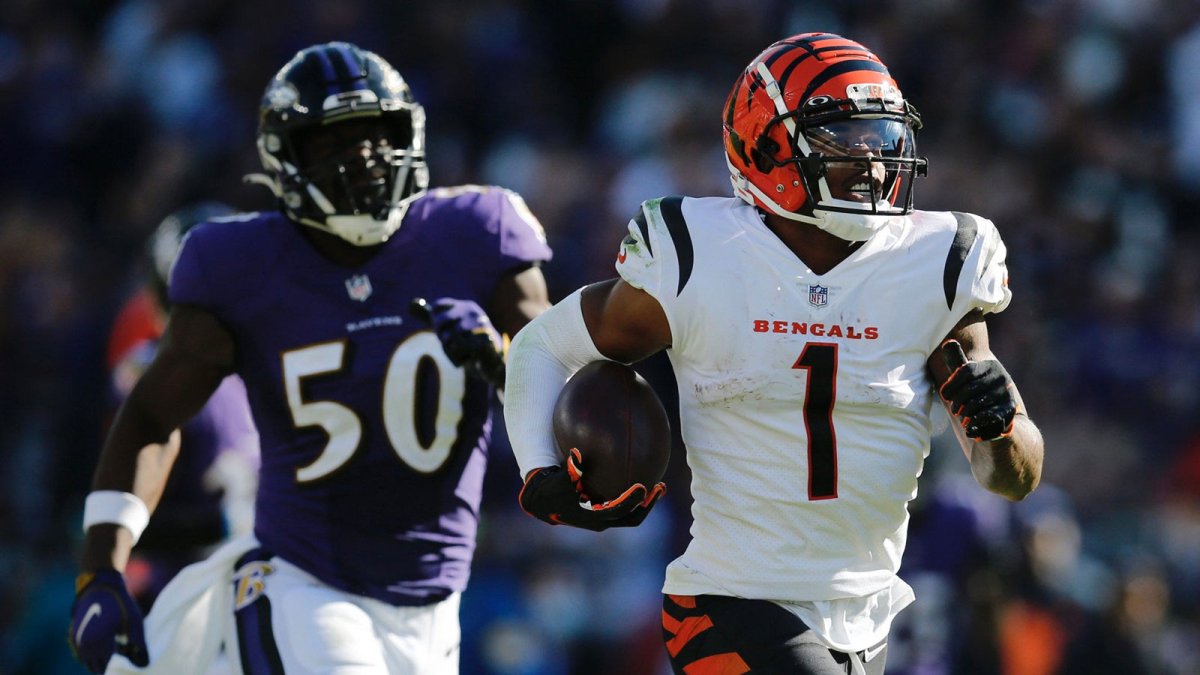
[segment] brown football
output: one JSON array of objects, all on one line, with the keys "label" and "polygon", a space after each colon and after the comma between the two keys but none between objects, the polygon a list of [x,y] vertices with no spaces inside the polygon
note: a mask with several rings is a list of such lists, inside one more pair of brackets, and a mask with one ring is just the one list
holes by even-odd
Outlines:
[{"label": "brown football", "polygon": [[553,414],[553,430],[558,448],[565,458],[571,448],[578,448],[582,457],[583,489],[593,502],[603,502],[619,496],[630,486],[639,482],[650,488],[661,479],[666,470],[670,454],[671,436],[667,413],[652,387],[631,367],[613,361],[596,361],[585,366],[568,381],[557,399]]}]

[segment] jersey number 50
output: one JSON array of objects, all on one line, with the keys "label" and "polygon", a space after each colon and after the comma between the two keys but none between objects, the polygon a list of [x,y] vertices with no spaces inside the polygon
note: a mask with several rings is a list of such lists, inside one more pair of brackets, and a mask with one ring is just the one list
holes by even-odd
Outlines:
[{"label": "jersey number 50", "polygon": [[[419,473],[433,473],[449,458],[459,422],[463,415],[462,401],[466,383],[466,371],[453,365],[445,355],[440,341],[431,332],[419,332],[402,342],[392,355],[385,375],[382,398],[383,422],[389,442],[400,460]],[[284,353],[282,365],[287,401],[296,427],[319,426],[328,434],[328,440],[322,452],[313,462],[296,470],[297,482],[309,482],[325,477],[342,466],[355,454],[362,437],[362,421],[350,407],[334,401],[305,401],[302,392],[302,378],[337,373],[345,369],[346,343],[341,341],[313,345]],[[417,407],[419,398],[415,393],[421,365],[426,359],[432,359],[438,378],[436,409],[432,440],[417,432],[416,420],[423,417]]]}]

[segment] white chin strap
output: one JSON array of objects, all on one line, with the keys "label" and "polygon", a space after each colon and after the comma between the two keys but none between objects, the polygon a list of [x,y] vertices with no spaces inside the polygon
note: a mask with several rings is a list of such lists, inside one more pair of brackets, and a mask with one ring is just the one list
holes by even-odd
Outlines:
[{"label": "white chin strap", "polygon": [[[849,241],[865,241],[888,224],[893,216],[872,214],[846,213],[815,208],[812,216],[787,211],[751,182],[733,166],[728,157],[726,159],[735,195],[753,206],[764,206],[772,213],[789,220],[809,223],[839,238]],[[853,207],[862,208],[863,205],[851,202],[844,202]],[[879,208],[891,208],[890,204],[882,202]]]},{"label": "white chin strap", "polygon": [[302,223],[331,233],[356,246],[371,246],[380,244],[388,240],[399,228],[405,214],[412,203],[427,192],[428,175],[425,167],[413,168],[405,165],[396,178],[393,189],[393,197],[397,194],[407,182],[408,172],[415,170],[418,174],[416,178],[418,189],[390,209],[386,220],[378,220],[368,214],[337,214],[334,206],[322,192],[311,183],[306,185],[307,194],[318,207],[327,214],[323,224],[306,218],[299,219]]},{"label": "white chin strap", "polygon": [[[349,215],[337,215],[333,206],[321,192],[310,184],[307,191],[315,203],[328,214],[324,223],[301,217],[288,208],[289,215],[295,220],[303,224],[330,233],[356,246],[370,246],[379,244],[384,242],[399,229],[401,222],[411,203],[427,191],[421,190],[411,195],[391,209],[386,220],[380,221],[367,214]],[[258,184],[268,187],[276,197],[286,201],[284,192],[277,179],[267,174],[257,173],[246,175],[243,180],[249,184]]]},{"label": "white chin strap", "polygon": [[371,246],[385,242],[399,227],[404,214],[408,208],[408,203],[390,209],[387,220],[377,220],[368,214],[348,215],[330,215],[326,217],[326,230],[352,244],[359,246]]},{"label": "white chin strap", "polygon": [[882,229],[891,221],[892,216],[855,214],[815,209],[814,213],[820,216],[815,224],[820,228],[842,239],[849,241],[865,241]]}]

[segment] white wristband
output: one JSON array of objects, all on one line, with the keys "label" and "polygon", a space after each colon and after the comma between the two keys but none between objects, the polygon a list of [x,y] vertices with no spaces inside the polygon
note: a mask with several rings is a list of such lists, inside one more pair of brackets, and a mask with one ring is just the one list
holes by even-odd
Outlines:
[{"label": "white wristband", "polygon": [[83,519],[83,528],[85,532],[92,526],[98,524],[114,524],[124,527],[130,531],[135,545],[149,523],[150,513],[144,502],[135,495],[127,492],[108,490],[90,492],[86,498]]}]

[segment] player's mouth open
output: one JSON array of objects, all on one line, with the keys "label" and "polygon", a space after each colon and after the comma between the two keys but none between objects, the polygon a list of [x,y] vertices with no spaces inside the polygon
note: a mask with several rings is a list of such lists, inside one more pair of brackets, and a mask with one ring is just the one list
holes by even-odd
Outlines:
[{"label": "player's mouth open", "polygon": [[848,181],[842,185],[847,200],[865,203],[872,203],[876,198],[879,193],[879,186],[873,185],[870,181],[859,179]]}]

